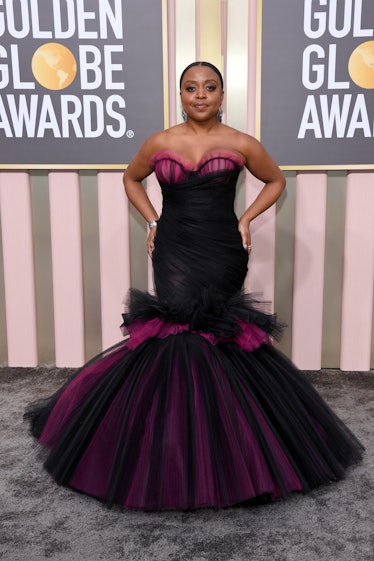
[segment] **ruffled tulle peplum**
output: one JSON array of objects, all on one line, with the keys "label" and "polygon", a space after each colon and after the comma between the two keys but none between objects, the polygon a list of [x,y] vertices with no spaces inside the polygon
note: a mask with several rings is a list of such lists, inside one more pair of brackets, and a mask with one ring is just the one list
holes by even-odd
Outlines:
[{"label": "ruffled tulle peplum", "polygon": [[241,292],[226,300],[212,287],[201,291],[195,301],[189,303],[188,312],[183,307],[177,310],[171,309],[166,305],[161,304],[157,296],[134,289],[130,290],[127,304],[128,310],[123,316],[122,333],[131,335],[127,346],[133,349],[148,338],[153,337],[163,338],[180,333],[187,332],[198,334],[208,340],[214,345],[225,342],[235,342],[245,350],[252,351],[261,344],[271,339],[278,339],[284,326],[277,319],[275,314],[266,313],[260,309],[265,306],[255,300],[253,296]]}]

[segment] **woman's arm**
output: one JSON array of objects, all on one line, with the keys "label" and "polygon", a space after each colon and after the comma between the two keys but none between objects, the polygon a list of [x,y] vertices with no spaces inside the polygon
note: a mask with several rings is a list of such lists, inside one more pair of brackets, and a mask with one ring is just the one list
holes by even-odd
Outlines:
[{"label": "woman's arm", "polygon": [[[148,223],[158,220],[158,215],[151,202],[141,182],[151,174],[153,170],[149,164],[150,157],[155,151],[155,143],[154,138],[150,137],[143,145],[131,161],[124,173],[123,177],[123,181],[126,194],[129,200],[140,213]],[[147,247],[148,253],[151,257],[154,247],[154,239],[157,227],[153,226],[150,230],[147,240]]]},{"label": "woman's arm", "polygon": [[148,223],[159,218],[153,206],[150,201],[146,192],[142,184],[142,181],[151,174],[153,170],[149,165],[149,161],[152,154],[151,143],[148,139],[143,145],[131,161],[124,173],[123,180],[125,191],[127,196],[130,201],[145,219]]},{"label": "woman's arm", "polygon": [[261,214],[275,203],[279,198],[285,187],[286,183],[285,177],[278,166],[266,151],[262,144],[254,138],[243,134],[240,149],[246,159],[246,167],[253,175],[265,184],[256,198],[239,219],[239,230],[241,234],[243,242],[243,246],[246,248],[251,245],[249,228],[252,220]]}]

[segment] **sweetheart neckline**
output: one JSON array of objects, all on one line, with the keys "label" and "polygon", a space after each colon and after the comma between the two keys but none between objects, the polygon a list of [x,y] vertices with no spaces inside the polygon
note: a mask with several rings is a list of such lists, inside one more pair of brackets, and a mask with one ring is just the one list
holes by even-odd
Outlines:
[{"label": "sweetheart neckline", "polygon": [[240,167],[244,167],[244,158],[238,153],[229,149],[213,149],[205,152],[199,160],[195,164],[177,152],[170,150],[162,150],[155,153],[150,159],[150,165],[154,166],[155,162],[162,158],[173,159],[183,166],[184,169],[193,172],[199,171],[205,164],[213,159],[220,158],[226,158],[231,160]]}]

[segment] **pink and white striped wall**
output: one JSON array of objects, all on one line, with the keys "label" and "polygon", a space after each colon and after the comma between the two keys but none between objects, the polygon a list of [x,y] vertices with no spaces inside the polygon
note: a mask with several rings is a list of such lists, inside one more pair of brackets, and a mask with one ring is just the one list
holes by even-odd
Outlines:
[{"label": "pink and white striped wall", "polygon": [[[0,363],[12,366],[34,366],[45,363],[60,366],[79,366],[89,357],[121,339],[120,326],[123,299],[130,285],[146,289],[152,282],[145,246],[146,231],[143,219],[128,205],[123,192],[121,171],[4,171],[0,171],[0,265],[3,273],[0,277]],[[251,257],[247,288],[263,294],[289,326],[280,347],[303,369],[338,368],[345,370],[368,370],[374,366],[373,323],[374,238],[374,172],[347,171],[343,172],[287,172],[288,188],[278,205],[257,219],[252,228],[254,250]],[[256,0],[168,0],[169,123],[180,122],[180,106],[178,96],[178,76],[186,64],[197,59],[208,59],[224,70],[226,86],[224,120],[233,126],[254,135],[256,96]],[[240,213],[262,187],[249,174],[243,175],[238,191],[236,210]],[[146,182],[150,195],[158,208],[161,203],[157,181],[152,177]]]}]

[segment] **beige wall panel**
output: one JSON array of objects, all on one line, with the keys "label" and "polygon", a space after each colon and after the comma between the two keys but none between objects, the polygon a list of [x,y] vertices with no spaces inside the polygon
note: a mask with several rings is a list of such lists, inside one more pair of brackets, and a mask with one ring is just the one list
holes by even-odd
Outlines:
[{"label": "beige wall panel", "polygon": [[342,171],[329,172],[328,177],[326,219],[325,258],[324,291],[323,327],[322,342],[322,367],[333,368],[339,365],[340,357],[341,317],[341,300],[344,254],[344,230],[345,208],[345,194],[346,172]]},{"label": "beige wall panel", "polygon": [[286,173],[287,184],[286,188],[277,204],[276,227],[275,264],[275,282],[274,309],[277,314],[279,319],[286,325],[281,341],[277,344],[278,348],[288,356],[291,356],[292,346],[292,312],[293,290],[294,251],[295,205],[296,179],[296,173],[290,171]]},{"label": "beige wall panel", "polygon": [[99,233],[98,226],[98,208],[97,175],[96,171],[92,170],[81,170],[80,175],[80,186],[81,208],[83,274],[84,311],[85,329],[85,347],[87,360],[101,351],[101,336],[100,277]]},{"label": "beige wall panel", "polygon": [[222,70],[223,63],[222,56],[221,33],[221,0],[198,0],[197,4],[198,10],[197,14],[198,20],[199,35],[198,42],[199,47],[197,54],[199,60],[209,61]]},{"label": "beige wall panel", "polygon": [[54,364],[55,358],[54,324],[52,270],[51,240],[50,231],[49,199],[48,186],[48,170],[30,171],[32,220],[33,222],[33,234],[35,269],[37,317],[38,347],[38,360],[39,364]]}]

